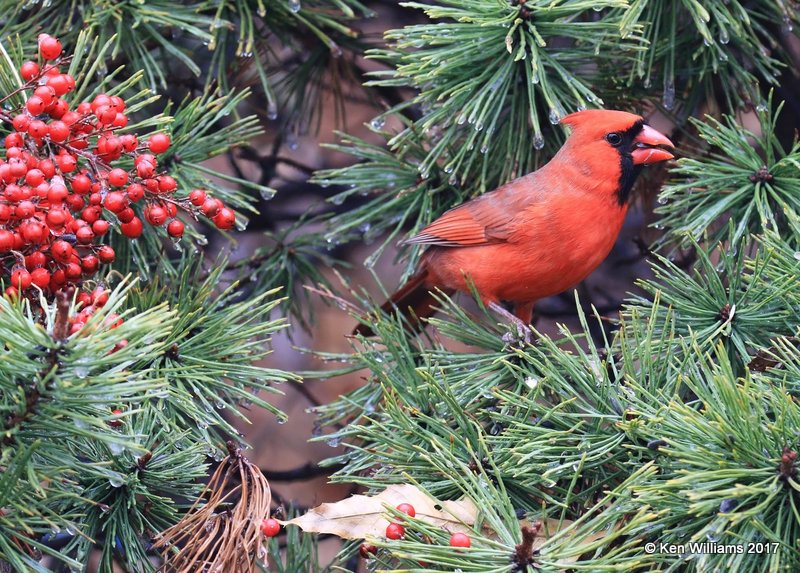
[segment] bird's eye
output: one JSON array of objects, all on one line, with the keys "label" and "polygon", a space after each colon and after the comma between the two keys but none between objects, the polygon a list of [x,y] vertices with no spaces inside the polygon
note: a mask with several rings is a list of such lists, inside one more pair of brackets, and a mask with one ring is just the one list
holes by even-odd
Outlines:
[{"label": "bird's eye", "polygon": [[615,132],[611,132],[606,135],[605,138],[609,144],[615,147],[621,145],[622,141],[622,137],[619,133]]}]

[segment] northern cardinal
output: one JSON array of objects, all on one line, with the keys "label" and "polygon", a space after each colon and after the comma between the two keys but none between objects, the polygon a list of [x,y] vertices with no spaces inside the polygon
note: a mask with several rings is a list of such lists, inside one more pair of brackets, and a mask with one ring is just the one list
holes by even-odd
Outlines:
[{"label": "northern cardinal", "polygon": [[[387,312],[395,308],[420,328],[418,320],[433,315],[436,300],[430,291],[436,288],[449,295],[456,291],[470,291],[470,281],[484,304],[516,325],[519,332],[527,341],[534,303],[538,300],[561,292],[583,280],[604,260],[612,248],[623,224],[631,189],[643,166],[671,159],[674,146],[666,136],[646,124],[641,116],[621,111],[585,110],[565,116],[560,122],[573,128],[568,139],[552,160],[538,170],[521,177],[450,210],[405,242],[430,246],[421,258],[417,273],[381,307]],[[370,337],[372,330],[368,324],[360,324],[353,333]],[[508,312],[500,302],[513,302],[514,314]]]}]

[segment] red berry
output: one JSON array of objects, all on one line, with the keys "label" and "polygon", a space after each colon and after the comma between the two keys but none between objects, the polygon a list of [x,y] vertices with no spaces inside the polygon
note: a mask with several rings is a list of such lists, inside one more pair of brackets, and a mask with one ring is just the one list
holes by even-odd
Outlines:
[{"label": "red berry", "polygon": [[51,256],[57,261],[64,263],[69,262],[74,250],[70,244],[63,240],[58,240],[53,242],[50,248]]},{"label": "red berry", "polygon": [[57,156],[56,161],[61,172],[65,174],[73,172],[77,167],[77,159],[71,154],[67,152],[63,152]]},{"label": "red berry", "polygon": [[38,39],[39,47],[39,51],[42,57],[46,60],[53,60],[59,57],[62,51],[62,46],[59,40],[47,34],[41,34]]},{"label": "red berry", "polygon": [[62,142],[67,140],[70,134],[70,130],[68,126],[61,121],[57,120],[52,122],[51,122],[48,128],[48,132],[51,140],[55,142]]},{"label": "red berry", "polygon": [[27,99],[26,108],[28,112],[35,116],[39,115],[43,112],[45,108],[45,104],[41,98],[35,95],[34,95]]},{"label": "red berry", "polygon": [[194,205],[199,207],[203,205],[207,197],[205,192],[199,189],[194,189],[189,193],[188,197],[190,202]]},{"label": "red berry", "polygon": [[114,213],[118,213],[127,207],[128,202],[126,197],[123,193],[114,191],[107,194],[103,203],[106,209]]},{"label": "red berry", "polygon": [[180,220],[174,219],[167,225],[167,230],[168,234],[172,237],[178,238],[183,235],[185,226]]},{"label": "red berry", "polygon": [[171,141],[168,135],[163,133],[159,133],[152,135],[148,142],[148,147],[151,152],[156,154],[160,154],[165,152],[170,147]]},{"label": "red berry", "polygon": [[234,227],[235,221],[235,216],[234,212],[230,209],[225,207],[220,210],[212,219],[217,228],[221,230],[228,230]]},{"label": "red berry", "polygon": [[30,116],[21,113],[13,117],[12,123],[14,127],[17,132],[27,132],[28,127],[30,123]]},{"label": "red berry", "polygon": [[0,229],[0,253],[4,253],[9,251],[13,248],[14,242],[14,234],[9,231],[4,229]]},{"label": "red berry", "polygon": [[81,276],[83,271],[81,265],[74,262],[70,262],[65,269],[65,273],[67,278],[72,281],[78,280]]},{"label": "red berry", "polygon": [[222,209],[223,205],[221,201],[215,198],[207,198],[203,203],[201,207],[201,211],[208,217],[213,217]]},{"label": "red berry", "polygon": [[137,238],[142,235],[143,226],[141,221],[138,217],[134,217],[130,222],[124,223],[120,225],[120,229],[123,234],[127,237],[133,239]]},{"label": "red berry", "polygon": [[390,523],[386,529],[386,538],[391,539],[397,540],[403,538],[405,534],[405,529],[402,525],[395,523]]},{"label": "red berry", "polygon": [[469,536],[461,532],[457,532],[452,534],[449,542],[450,546],[455,547],[469,548],[471,544],[471,541]]},{"label": "red berry", "polygon": [[116,168],[109,171],[108,176],[108,181],[111,185],[119,187],[123,186],[127,183],[128,179],[128,172],[120,168]]},{"label": "red berry", "polygon": [[66,73],[48,77],[46,85],[52,88],[56,95],[57,96],[65,95],[72,88],[74,88],[74,80],[71,82],[69,81],[70,77]]},{"label": "red berry", "polygon": [[36,62],[30,61],[25,61],[20,68],[20,74],[24,80],[29,81],[38,74],[40,70],[39,66]]},{"label": "red berry", "polygon": [[109,298],[109,294],[107,290],[101,287],[97,287],[91,294],[91,300],[92,304],[98,307],[103,307],[107,302]]},{"label": "red berry", "polygon": [[66,222],[68,217],[68,213],[64,210],[51,207],[46,216],[45,220],[48,226],[52,229],[61,229]]},{"label": "red berry", "polygon": [[89,254],[82,258],[80,264],[83,272],[89,275],[94,274],[98,270],[100,262],[97,256]]},{"label": "red berry", "polygon": [[39,267],[32,270],[30,274],[32,283],[33,284],[43,289],[47,288],[50,282],[51,276],[49,271],[45,268]]},{"label": "red berry", "polygon": [[80,174],[75,176],[72,180],[72,188],[73,192],[83,195],[89,192],[91,188],[92,183],[90,178],[84,174]]},{"label": "red berry", "polygon": [[75,234],[77,242],[82,245],[87,245],[91,243],[95,238],[95,234],[90,226],[86,225],[76,230]]},{"label": "red berry", "polygon": [[128,223],[132,221],[136,215],[133,209],[128,207],[117,213],[118,220],[122,223]]},{"label": "red berry", "polygon": [[[36,139],[42,139],[48,134],[49,130],[47,125],[44,121],[38,120],[33,120],[30,124],[28,130],[29,134]],[[37,96],[32,96],[31,100],[32,99]]]},{"label": "red berry", "polygon": [[174,191],[177,187],[177,183],[175,179],[168,175],[164,175],[158,178],[158,187],[161,192],[168,193]]},{"label": "red berry", "polygon": [[40,85],[34,90],[33,95],[37,96],[41,99],[45,106],[52,105],[56,97],[55,91],[50,87],[46,85]]},{"label": "red berry", "polygon": [[99,219],[91,224],[92,231],[98,236],[102,236],[108,231],[109,225],[108,221],[103,219]]},{"label": "red berry", "polygon": [[155,226],[159,226],[164,224],[167,218],[167,213],[165,209],[161,207],[156,205],[152,205],[145,209],[145,216],[147,220],[151,225]]},{"label": "red berry", "polygon": [[[120,136],[120,141],[123,147],[126,152],[134,152],[138,145],[137,137],[129,133],[124,135]],[[115,120],[115,124],[118,122]]]},{"label": "red berry", "polygon": [[416,514],[415,509],[412,504],[406,503],[401,503],[395,508],[399,511],[405,513],[411,517],[415,517]]},{"label": "red berry", "polygon": [[21,267],[17,267],[12,271],[11,276],[11,285],[21,290],[24,290],[30,287],[32,281],[30,273],[25,269]]},{"label": "red berry", "polygon": [[97,256],[102,263],[107,264],[112,263],[115,259],[115,252],[112,247],[107,245],[102,245],[97,252]]},{"label": "red berry", "polygon": [[[108,421],[109,426],[115,427],[119,427],[123,424],[122,420],[116,419]],[[118,415],[122,414],[122,410],[118,409],[114,409],[113,411],[112,409],[112,415],[118,416]]]},{"label": "red berry", "polygon": [[359,553],[362,558],[367,559],[373,555],[377,553],[377,547],[371,544],[366,543],[362,543],[359,548]]},{"label": "red berry", "polygon": [[144,189],[142,185],[137,183],[133,183],[127,187],[126,192],[131,202],[136,202],[144,197]]},{"label": "red berry", "polygon": [[269,537],[273,537],[277,535],[280,531],[281,527],[280,523],[276,520],[272,518],[268,518],[263,520],[260,527],[261,531],[265,536]]}]

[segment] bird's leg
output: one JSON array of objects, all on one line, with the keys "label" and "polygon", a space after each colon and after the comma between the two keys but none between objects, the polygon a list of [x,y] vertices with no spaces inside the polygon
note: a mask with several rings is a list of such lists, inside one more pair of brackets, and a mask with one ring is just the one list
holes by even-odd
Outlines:
[{"label": "bird's leg", "polygon": [[[490,301],[487,305],[490,309],[504,317],[516,327],[519,338],[523,340],[526,344],[530,343],[532,334],[530,327],[522,320],[507,310],[500,304],[498,302]],[[511,341],[504,336],[504,341],[510,343]]]}]

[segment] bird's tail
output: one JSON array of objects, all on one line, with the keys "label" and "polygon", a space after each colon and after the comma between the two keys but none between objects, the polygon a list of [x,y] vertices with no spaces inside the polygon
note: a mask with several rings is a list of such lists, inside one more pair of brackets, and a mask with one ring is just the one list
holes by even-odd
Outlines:
[{"label": "bird's tail", "polygon": [[[411,331],[418,332],[424,328],[424,324],[420,320],[434,315],[437,300],[424,284],[428,275],[428,269],[424,267],[418,273],[413,276],[388,300],[381,306],[381,310],[386,313],[396,312],[407,319],[406,323]],[[371,326],[367,323],[360,323],[353,331],[353,335],[372,336],[374,332]],[[452,288],[441,291],[449,296],[455,292]]]}]

